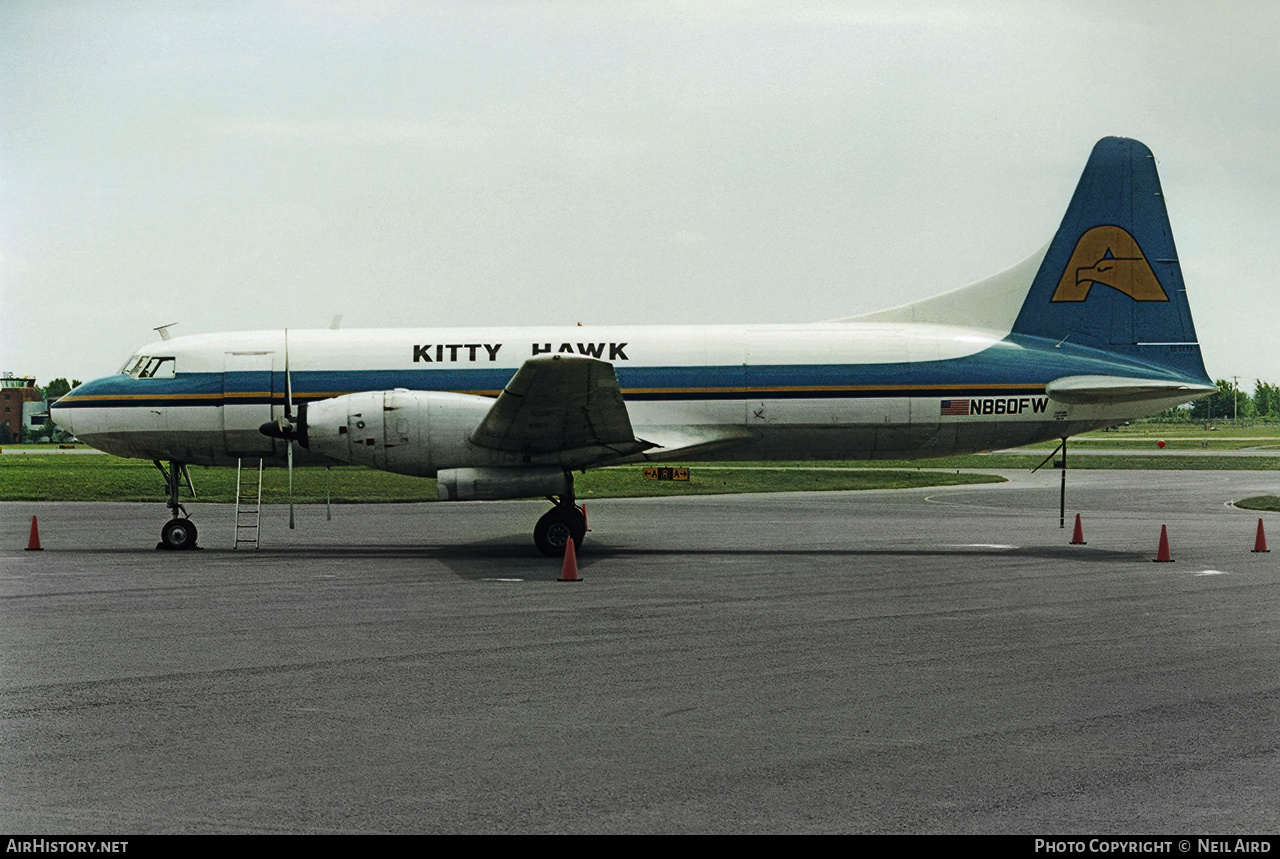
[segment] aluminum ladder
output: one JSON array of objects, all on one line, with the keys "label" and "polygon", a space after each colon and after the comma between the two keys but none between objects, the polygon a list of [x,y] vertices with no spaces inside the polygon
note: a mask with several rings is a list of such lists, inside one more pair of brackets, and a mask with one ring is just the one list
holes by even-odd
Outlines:
[{"label": "aluminum ladder", "polygon": [[242,486],[242,458],[237,458],[236,504],[235,511],[235,538],[233,549],[245,547],[259,548],[263,467],[263,459],[258,459],[257,497],[244,498]]}]

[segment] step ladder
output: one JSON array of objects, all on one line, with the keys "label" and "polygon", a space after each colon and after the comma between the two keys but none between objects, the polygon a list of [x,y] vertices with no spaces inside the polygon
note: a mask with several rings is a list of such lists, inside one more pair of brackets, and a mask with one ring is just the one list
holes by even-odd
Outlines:
[{"label": "step ladder", "polygon": [[258,458],[258,475],[256,496],[244,494],[245,488],[242,479],[242,469],[243,459],[238,458],[237,463],[236,503],[235,514],[235,539],[233,550],[245,547],[259,548],[259,543],[261,516],[261,504],[263,469],[263,460]]}]

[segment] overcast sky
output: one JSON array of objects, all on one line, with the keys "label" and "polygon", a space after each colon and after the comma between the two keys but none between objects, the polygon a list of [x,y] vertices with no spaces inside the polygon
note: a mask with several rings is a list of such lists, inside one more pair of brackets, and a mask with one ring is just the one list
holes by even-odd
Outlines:
[{"label": "overcast sky", "polygon": [[112,372],[163,323],[179,334],[263,327],[352,327],[562,323],[799,322],[843,317],[951,289],[1021,261],[1052,237],[1093,144],[1107,134],[1138,138],[1155,151],[1209,374],[1280,382],[1275,326],[1280,233],[1280,3],[1142,2],[843,3],[665,2],[68,2],[9,0],[0,8],[0,370],[85,380]]}]

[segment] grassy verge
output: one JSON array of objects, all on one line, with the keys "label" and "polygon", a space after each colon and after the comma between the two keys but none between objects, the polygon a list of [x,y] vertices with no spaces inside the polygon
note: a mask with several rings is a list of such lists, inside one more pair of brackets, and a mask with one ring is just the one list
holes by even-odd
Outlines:
[{"label": "grassy verge", "polygon": [[1106,430],[1101,430],[1081,435],[1077,439],[1097,439],[1101,440],[1159,438],[1268,438],[1280,441],[1280,423],[1253,420],[1236,423],[1229,421],[1164,423],[1153,421],[1142,421]]},{"label": "grassy verge", "polygon": [[[689,482],[643,480],[640,465],[594,470],[577,477],[577,489],[582,498],[628,497],[750,492],[900,488],[994,481],[1000,478],[953,472],[976,469],[1028,471],[1043,463],[1048,449],[1032,451],[947,457],[935,460],[737,463],[694,463]],[[1272,436],[1280,446],[1280,427],[1232,427],[1211,438],[1206,456],[1126,455],[1126,449],[1154,450],[1155,439],[1166,439],[1166,450],[1203,451],[1204,426],[1138,425],[1071,439],[1072,448],[1111,448],[1115,452],[1071,458],[1072,469],[1241,470],[1280,470],[1280,447],[1272,455],[1268,441]],[[163,496],[163,482],[151,463],[102,455],[30,454],[0,456],[0,500],[87,500],[154,501]],[[321,502],[329,495],[338,503],[435,500],[435,481],[379,472],[354,466],[331,469],[299,468],[294,475],[294,499],[304,503]],[[191,468],[199,500],[215,502],[234,501],[235,470]],[[278,504],[289,497],[285,470],[273,467],[264,479],[264,500]],[[1212,450],[1258,448],[1252,456],[1212,456]]]},{"label": "grassy verge", "polygon": [[[1073,438],[1068,453],[1070,468],[1077,470],[1093,469],[1116,470],[1263,470],[1280,468],[1280,449],[1273,455],[1266,453],[1249,456],[1142,456],[1127,455],[1121,450],[1112,455],[1098,454],[1071,458],[1070,451],[1076,446]],[[857,469],[878,468],[907,469],[989,469],[1030,471],[1043,463],[1053,448],[1047,447],[1021,452],[962,455],[922,460],[839,461],[819,463],[798,461],[761,463],[772,467],[791,468],[811,468],[816,467]],[[1051,462],[1043,468],[1053,467]]]},{"label": "grassy verge", "polygon": [[1257,496],[1248,498],[1235,502],[1236,507],[1267,512],[1280,512],[1280,497],[1273,495]]},{"label": "grassy verge", "polygon": [[[576,487],[580,498],[628,497],[765,492],[906,488],[992,482],[1003,480],[993,475],[943,473],[912,468],[899,471],[820,467],[807,463],[792,467],[692,466],[690,481],[644,480],[640,465],[593,470],[577,476]],[[28,455],[0,456],[0,501],[159,501],[165,496],[161,474],[150,462],[106,456]],[[334,503],[436,501],[436,481],[404,476],[352,466],[333,468],[329,474],[322,468],[295,468],[293,496],[298,503],[322,503],[330,493]],[[190,468],[198,501],[233,502],[236,477],[234,468]],[[268,469],[263,480],[263,499],[270,504],[288,499],[288,474],[281,468]],[[246,480],[256,483],[256,473],[247,473]]]},{"label": "grassy verge", "polygon": [[628,497],[742,493],[914,488],[998,482],[1005,480],[994,475],[911,470],[829,469],[815,466],[789,467],[757,466],[747,468],[709,465],[691,465],[689,481],[661,481],[644,479],[639,466],[598,469],[577,476],[576,487],[579,497]]},{"label": "grassy verge", "polygon": [[[1166,437],[1161,435],[1149,438],[1098,438],[1090,437],[1072,438],[1069,443],[1069,449],[1102,449],[1155,451],[1162,449],[1156,442],[1165,441],[1164,450],[1199,451],[1246,450],[1271,451],[1280,457],[1280,438],[1254,438],[1223,436],[1177,437]],[[1047,450],[1057,445],[1040,445]]]}]

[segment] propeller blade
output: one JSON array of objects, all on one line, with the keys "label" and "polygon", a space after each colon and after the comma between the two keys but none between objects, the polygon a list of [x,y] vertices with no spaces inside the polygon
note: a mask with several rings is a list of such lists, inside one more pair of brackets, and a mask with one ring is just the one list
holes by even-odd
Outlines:
[{"label": "propeller blade", "polygon": [[[285,403],[284,420],[289,423],[278,422],[279,437],[286,440],[287,448],[288,491],[289,507],[289,530],[296,529],[293,495],[293,452],[294,442],[299,436],[298,429],[293,425],[295,418],[293,404],[293,395],[287,327],[284,331],[284,361]],[[259,428],[264,434],[274,435],[267,431],[268,423]]]},{"label": "propeller blade", "polygon": [[291,424],[294,416],[290,363],[288,343],[288,329],[286,328],[284,332],[284,336],[285,366],[284,370],[285,382],[285,417]]},{"label": "propeller blade", "polygon": [[287,454],[288,485],[289,507],[289,527],[291,530],[295,529],[295,520],[293,498],[293,443],[291,439],[288,443]]}]

